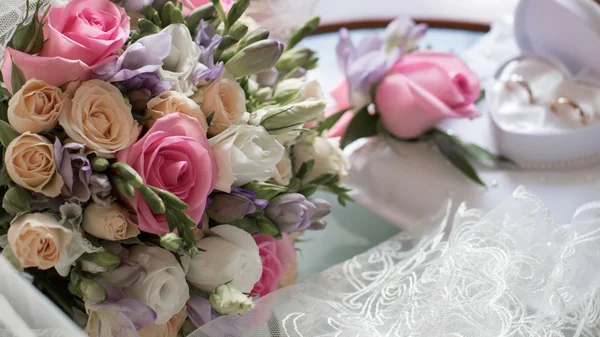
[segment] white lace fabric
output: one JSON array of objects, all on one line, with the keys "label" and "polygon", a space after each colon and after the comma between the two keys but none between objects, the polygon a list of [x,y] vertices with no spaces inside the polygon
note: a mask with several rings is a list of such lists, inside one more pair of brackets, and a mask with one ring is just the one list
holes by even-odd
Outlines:
[{"label": "white lace fabric", "polygon": [[192,337],[243,336],[340,336],[501,337],[505,336],[576,337],[600,335],[600,298],[598,294],[600,254],[600,203],[586,204],[577,211],[571,224],[562,226],[553,222],[543,204],[523,188],[519,189],[490,214],[461,205],[451,220],[449,204],[439,216],[428,219],[440,224],[436,231],[417,241],[403,233],[371,250],[331,269],[311,280],[282,290],[262,299],[254,311],[244,316],[220,318],[195,333]]}]

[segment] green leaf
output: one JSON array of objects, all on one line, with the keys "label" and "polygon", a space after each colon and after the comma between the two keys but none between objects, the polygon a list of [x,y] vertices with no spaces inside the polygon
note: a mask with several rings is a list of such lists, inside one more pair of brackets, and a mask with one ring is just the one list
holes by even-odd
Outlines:
[{"label": "green leaf", "polygon": [[338,183],[340,179],[338,175],[331,173],[326,173],[309,182],[309,184],[321,185],[325,185],[336,184]]},{"label": "green leaf", "polygon": [[[4,96],[7,97],[11,97],[11,95],[7,88],[4,87],[0,85],[0,97]],[[0,78],[0,82],[2,81]]]},{"label": "green leaf", "polygon": [[434,134],[433,140],[434,144],[438,147],[443,155],[457,168],[465,175],[472,180],[478,184],[482,186],[486,186],[485,184],[478,175],[476,171],[473,167],[468,161],[465,157],[460,145],[456,143],[451,140],[449,140],[448,136],[442,133]]},{"label": "green leaf", "polygon": [[170,232],[173,232],[178,226],[178,220],[176,216],[174,214],[175,211],[171,210],[172,209],[167,209],[165,213],[165,216],[167,221],[168,227]]},{"label": "green leaf", "polygon": [[8,186],[11,182],[11,180],[5,167],[2,167],[0,170],[0,187]]},{"label": "green leaf", "polygon": [[496,155],[481,147],[477,145],[473,144],[464,144],[463,142],[462,146],[465,151],[470,158],[484,165],[491,167],[497,167],[502,164],[516,165],[512,160],[506,157],[500,155]]},{"label": "green leaf", "polygon": [[8,123],[8,117],[7,113],[8,109],[8,100],[0,100],[0,120]]},{"label": "green leaf", "polygon": [[311,173],[313,169],[315,164],[315,160],[314,159],[303,163],[298,171],[295,176],[300,180],[302,180]]},{"label": "green leaf", "polygon": [[347,112],[352,108],[347,108],[339,111],[328,117],[317,125],[317,133],[320,134],[323,132],[332,128],[346,112]]},{"label": "green leaf", "polygon": [[486,95],[486,91],[485,90],[481,90],[481,92],[480,96],[475,103],[476,104],[477,104],[485,100]]},{"label": "green leaf", "polygon": [[230,10],[227,16],[227,22],[229,27],[232,27],[239,19],[246,10],[250,4],[250,0],[237,0],[233,5]]},{"label": "green leaf", "polygon": [[257,224],[259,229],[259,233],[271,236],[276,236],[279,232],[279,230],[275,223],[269,219],[263,216],[257,219]]},{"label": "green leaf", "polygon": [[12,141],[20,135],[6,122],[2,120],[0,120],[0,142],[6,149]]},{"label": "green leaf", "polygon": [[342,138],[341,144],[341,148],[344,148],[356,140],[367,137],[375,136],[378,132],[377,124],[379,119],[378,116],[370,114],[367,107],[365,107],[357,112],[349,124]]},{"label": "green leaf", "polygon": [[319,185],[312,184],[309,184],[302,186],[298,192],[308,198],[309,197],[311,196],[318,190],[319,186]]},{"label": "green leaf", "polygon": [[189,29],[193,36],[195,36],[201,20],[208,21],[206,20],[211,20],[217,17],[217,12],[215,7],[212,3],[208,3],[193,10],[188,16],[186,20],[187,21],[187,25]]},{"label": "green leaf", "polygon": [[14,93],[21,89],[22,86],[26,83],[26,79],[24,74],[20,68],[15,64],[14,60],[12,61],[11,80],[11,91]]}]

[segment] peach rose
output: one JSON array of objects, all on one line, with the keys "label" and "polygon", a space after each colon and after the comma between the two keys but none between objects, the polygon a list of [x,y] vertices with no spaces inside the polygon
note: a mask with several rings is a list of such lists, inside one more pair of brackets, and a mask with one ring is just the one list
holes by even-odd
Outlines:
[{"label": "peach rose", "polygon": [[83,214],[83,218],[82,227],[84,231],[98,238],[113,241],[128,239],[137,236],[140,232],[137,225],[130,218],[128,211],[116,203],[111,203],[106,207],[92,202],[85,210]]},{"label": "peach rose", "polygon": [[59,88],[48,84],[42,80],[31,79],[25,83],[21,89],[10,99],[7,113],[9,122],[15,130],[21,133],[28,132],[37,133],[50,132],[57,124],[61,109],[65,96]]},{"label": "peach rose", "polygon": [[202,93],[202,100],[201,107],[206,117],[213,115],[211,124],[208,130],[208,135],[213,136],[222,132],[230,126],[240,121],[246,111],[246,98],[243,90],[236,80],[224,71],[225,75],[220,78],[209,85],[199,88]]},{"label": "peach rose", "polygon": [[55,157],[54,148],[51,142],[42,136],[26,132],[13,140],[6,149],[4,160],[7,172],[12,181],[21,186],[27,189],[44,195],[50,197],[55,197],[59,195],[64,184],[62,177],[58,174],[55,163]]},{"label": "peach rose", "polygon": [[59,123],[70,138],[77,142],[85,145],[88,151],[112,159],[118,151],[128,148],[135,143],[139,134],[139,125],[133,118],[130,107],[118,89],[109,83],[99,80],[92,80],[82,83],[75,93],[73,99],[66,99],[59,119]]},{"label": "peach rose", "polygon": [[153,126],[156,121],[162,117],[174,113],[181,113],[197,119],[200,123],[203,129],[207,131],[208,127],[205,115],[198,104],[183,94],[175,91],[167,91],[152,99],[148,103],[145,115],[148,119],[147,125],[149,128]]},{"label": "peach rose", "polygon": [[72,232],[58,223],[55,219],[47,215],[39,213],[30,213],[19,217],[13,221],[8,230],[8,241],[12,251],[19,261],[23,268],[36,267],[43,270],[51,268],[55,266],[60,258],[62,252],[68,245],[71,241],[72,236]]},{"label": "peach rose", "polygon": [[153,325],[145,327],[138,331],[139,337],[177,337],[178,333],[181,328],[187,317],[187,313],[186,306],[176,314],[166,323],[161,325]]}]

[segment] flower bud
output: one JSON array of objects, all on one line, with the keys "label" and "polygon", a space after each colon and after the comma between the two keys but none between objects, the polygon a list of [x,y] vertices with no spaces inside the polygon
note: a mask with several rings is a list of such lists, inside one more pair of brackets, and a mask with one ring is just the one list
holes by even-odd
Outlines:
[{"label": "flower bud", "polygon": [[183,243],[183,241],[181,237],[180,237],[175,233],[169,233],[161,237],[160,242],[161,247],[162,247],[172,252],[176,252],[182,247]]},{"label": "flower bud", "polygon": [[272,94],[272,89],[268,87],[263,87],[256,91],[255,94],[256,99],[262,102],[266,101]]},{"label": "flower bud", "polygon": [[261,27],[251,32],[247,35],[241,40],[240,41],[237,50],[239,51],[246,47],[255,43],[259,41],[265,40],[269,37],[270,33],[267,29]]},{"label": "flower bud", "polygon": [[162,199],[147,185],[142,185],[140,188],[141,195],[151,209],[153,213],[158,214],[164,214],[166,211],[166,206]]},{"label": "flower bud", "polygon": [[308,200],[318,209],[311,219],[311,223],[310,230],[322,230],[326,228],[327,222],[323,218],[331,213],[331,204],[327,201],[323,199],[312,198]]},{"label": "flower bud", "polygon": [[138,21],[138,27],[139,27],[141,31],[148,33],[155,34],[161,31],[160,27],[155,24],[149,20],[145,18],[140,18]]},{"label": "flower bud", "polygon": [[229,284],[223,284],[216,288],[209,298],[209,303],[216,312],[222,315],[232,315],[245,313],[251,310],[254,306],[254,304],[250,298]]},{"label": "flower bud", "polygon": [[320,17],[317,16],[310,19],[300,28],[295,32],[287,43],[286,50],[288,50],[294,47],[301,41],[308,36],[314,32],[318,26],[320,22]]},{"label": "flower bud", "polygon": [[134,198],[136,194],[135,188],[122,178],[118,176],[113,176],[112,179],[112,185],[116,187],[119,192],[119,193],[127,198]]},{"label": "flower bud", "polygon": [[212,201],[207,209],[207,213],[210,218],[222,224],[228,224],[236,220],[238,220],[255,211],[256,207],[253,201],[241,195],[237,195],[222,193],[218,193],[210,197]]},{"label": "flower bud", "polygon": [[40,1],[38,1],[35,12],[32,16],[32,20],[27,24],[18,28],[15,32],[11,43],[13,48],[28,54],[34,55],[40,52],[44,44],[43,25],[40,21],[39,17]]},{"label": "flower bud", "polygon": [[144,6],[143,9],[143,13],[146,18],[156,25],[159,26],[161,25],[160,17],[156,9],[151,6]]},{"label": "flower bud", "polygon": [[245,24],[241,22],[237,22],[231,29],[229,34],[234,40],[238,41],[244,37],[247,34],[248,30],[248,26]]},{"label": "flower bud", "polygon": [[[302,126],[307,123],[316,119],[324,110],[326,106],[326,101],[310,99],[305,101],[275,108],[266,113],[260,120],[259,125],[262,125],[270,134],[282,134]],[[250,122],[255,125],[256,120]]]},{"label": "flower bud", "polygon": [[271,68],[277,63],[283,52],[283,44],[278,41],[270,39],[257,42],[244,48],[229,60],[226,65],[227,69],[235,78],[247,76],[264,71]]},{"label": "flower bud", "polygon": [[244,188],[250,189],[256,193],[257,198],[268,200],[272,200],[276,196],[283,193],[287,192],[289,190],[285,187],[274,184],[271,184],[263,182],[254,181],[244,185]]},{"label": "flower bud", "polygon": [[325,229],[327,225],[327,221],[323,220],[325,219],[321,219],[317,221],[313,221],[310,228],[308,229],[317,231],[319,230],[323,230]]},{"label": "flower bud", "polygon": [[117,162],[112,165],[112,168],[116,170],[122,178],[124,178],[129,184],[135,188],[140,188],[144,184],[143,180],[139,174],[132,167],[125,163],[121,162]]},{"label": "flower bud", "polygon": [[194,32],[196,31],[199,25],[202,20],[207,21],[214,19],[218,15],[215,7],[212,3],[208,3],[195,9],[188,15],[187,20],[187,24],[191,31]]},{"label": "flower bud", "polygon": [[315,52],[307,48],[294,48],[284,53],[279,60],[276,65],[277,69],[284,72],[289,72],[296,68],[313,69],[316,65],[318,59]]},{"label": "flower bud", "polygon": [[296,193],[292,193],[279,196],[273,200],[265,210],[265,215],[276,224],[277,224],[283,233],[290,233],[299,232],[310,228],[311,224],[311,220],[315,215],[317,211],[316,206],[306,199],[303,195]]},{"label": "flower bud", "polygon": [[93,158],[90,161],[92,169],[95,172],[103,172],[107,170],[110,164],[108,160],[107,159],[103,157],[98,156]]},{"label": "flower bud", "polygon": [[176,210],[183,211],[189,209],[189,205],[188,205],[172,193],[164,190],[153,187],[150,187],[162,200],[166,205],[168,205]]},{"label": "flower bud", "polygon": [[83,261],[87,261],[92,262],[97,265],[101,267],[109,269],[114,268],[120,265],[121,259],[117,256],[111,253],[103,251],[105,252],[90,253],[88,254],[83,254],[81,258]]},{"label": "flower bud", "polygon": [[172,22],[171,21],[172,16],[174,11],[178,10],[173,3],[174,2],[168,1],[162,8],[160,15],[162,26],[165,27],[169,26]]},{"label": "flower bud", "polygon": [[81,294],[84,301],[92,304],[104,302],[107,298],[107,294],[105,288],[101,284],[94,280],[85,278],[81,278],[79,282],[78,288]]}]

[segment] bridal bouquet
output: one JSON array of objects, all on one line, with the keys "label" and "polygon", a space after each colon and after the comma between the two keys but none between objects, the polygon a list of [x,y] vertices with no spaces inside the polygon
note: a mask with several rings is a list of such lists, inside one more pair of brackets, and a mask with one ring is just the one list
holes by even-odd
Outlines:
[{"label": "bridal bouquet", "polygon": [[319,83],[305,79],[306,71],[317,67],[314,51],[296,45],[318,27],[318,17],[310,20],[292,35],[287,45],[269,37],[269,32],[244,19],[250,0],[211,2],[196,8],[194,1],[144,1],[74,0],[62,5],[28,4],[26,17],[9,38],[3,61],[0,91],[0,199],[0,244],[7,259],[92,336],[174,336],[187,333],[219,315],[238,314],[252,309],[254,299],[274,291],[296,264],[293,238],[303,231],[324,229],[331,206],[325,200],[310,198],[318,188],[335,193],[342,204],[350,199],[339,182],[347,174],[348,164],[335,141],[318,136],[325,105]]},{"label": "bridal bouquet", "polygon": [[360,138],[368,137],[381,133],[402,141],[419,142],[431,142],[451,163],[472,180],[480,184],[484,184],[469,161],[473,161],[487,165],[495,165],[510,162],[507,158],[497,156],[473,144],[464,143],[449,131],[445,132],[435,128],[436,124],[447,118],[477,118],[480,114],[475,104],[482,96],[479,77],[460,58],[451,53],[428,50],[419,50],[419,41],[425,36],[428,27],[424,24],[416,24],[408,17],[399,17],[387,27],[384,38],[374,34],[354,45],[346,28],[340,31],[337,49],[338,63],[345,77],[332,94],[337,103],[336,111],[332,111],[325,125],[330,128],[328,135],[342,138],[342,148]]}]

